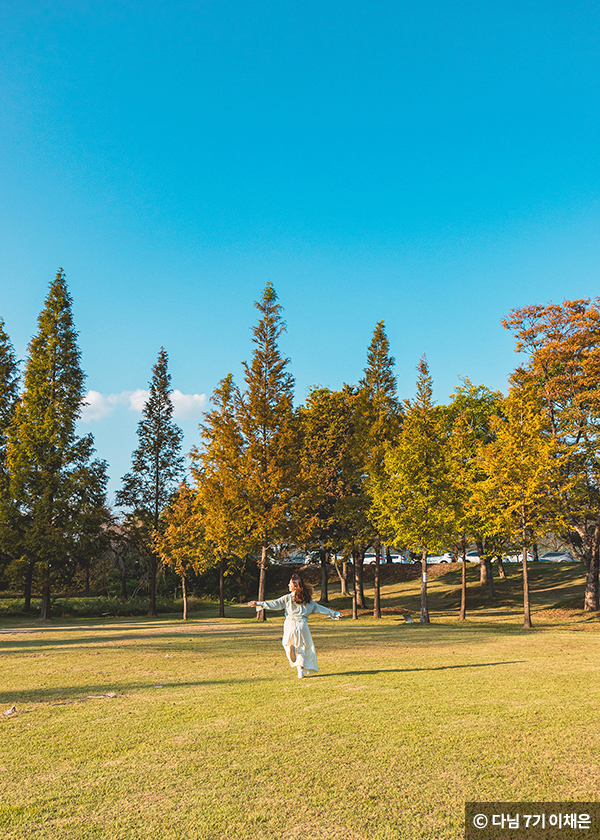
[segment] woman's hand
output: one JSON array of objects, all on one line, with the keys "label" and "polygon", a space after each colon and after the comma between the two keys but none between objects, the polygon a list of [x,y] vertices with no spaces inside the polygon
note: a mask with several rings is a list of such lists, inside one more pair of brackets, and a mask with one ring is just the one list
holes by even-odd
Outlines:
[{"label": "woman's hand", "polygon": [[248,601],[248,606],[252,607],[256,607],[257,606],[257,602],[255,601],[250,601],[249,603]]}]

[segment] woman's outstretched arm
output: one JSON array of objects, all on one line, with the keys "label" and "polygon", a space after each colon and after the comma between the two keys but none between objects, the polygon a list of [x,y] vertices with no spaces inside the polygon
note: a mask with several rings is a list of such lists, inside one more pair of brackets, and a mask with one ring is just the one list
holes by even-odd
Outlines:
[{"label": "woman's outstretched arm", "polygon": [[262,609],[275,610],[285,609],[286,599],[289,596],[283,596],[280,598],[275,600],[265,601],[252,601],[248,602],[248,606],[255,607],[258,609]]},{"label": "woman's outstretched arm", "polygon": [[341,612],[335,611],[328,608],[316,602],[312,602],[313,604],[313,611],[327,616],[336,620],[343,618]]}]

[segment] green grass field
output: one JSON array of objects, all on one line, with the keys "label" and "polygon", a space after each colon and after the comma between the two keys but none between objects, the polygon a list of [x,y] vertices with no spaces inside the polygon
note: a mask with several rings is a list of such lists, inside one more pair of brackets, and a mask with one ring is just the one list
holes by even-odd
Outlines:
[{"label": "green grass field", "polygon": [[[600,774],[600,620],[571,606],[581,593],[581,568],[556,566],[534,569],[533,631],[522,630],[517,569],[499,587],[498,605],[483,602],[470,612],[467,624],[456,621],[457,570],[446,572],[431,582],[431,626],[407,625],[403,617],[418,606],[418,581],[385,584],[384,619],[334,622],[318,617],[310,621],[322,672],[301,682],[289,667],[280,643],[282,618],[278,613],[259,626],[248,607],[230,607],[228,618],[219,620],[210,605],[185,624],[176,617],[57,620],[48,625],[13,619],[0,623],[0,713],[17,706],[14,715],[0,715],[1,838],[216,840],[331,838],[342,840],[396,840],[400,838],[462,838],[465,800],[597,800]],[[477,606],[476,569],[471,569],[471,602]]]}]

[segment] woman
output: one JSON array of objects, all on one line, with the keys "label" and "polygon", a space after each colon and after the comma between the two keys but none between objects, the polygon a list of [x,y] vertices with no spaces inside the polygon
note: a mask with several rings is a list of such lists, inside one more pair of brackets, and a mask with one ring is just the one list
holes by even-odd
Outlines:
[{"label": "woman", "polygon": [[289,594],[273,601],[251,601],[248,605],[261,609],[278,610],[285,609],[285,617],[282,642],[291,667],[297,669],[298,678],[302,678],[310,673],[318,672],[318,664],[313,640],[308,626],[307,617],[314,612],[323,614],[337,620],[341,618],[341,613],[329,609],[317,603],[312,600],[312,587],[304,582],[299,575],[293,574],[289,583]]}]

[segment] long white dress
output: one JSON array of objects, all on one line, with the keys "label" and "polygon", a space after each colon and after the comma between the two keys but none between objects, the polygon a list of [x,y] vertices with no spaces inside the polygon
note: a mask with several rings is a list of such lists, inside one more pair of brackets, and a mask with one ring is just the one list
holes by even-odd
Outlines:
[{"label": "long white dress", "polygon": [[[307,619],[309,615],[315,612],[337,620],[341,617],[341,613],[336,612],[313,601],[307,604],[297,604],[293,599],[293,595],[290,593],[275,600],[256,602],[256,609],[264,608],[270,610],[285,610],[285,616],[282,641],[290,666],[301,670],[304,675],[318,671],[318,665],[315,647],[308,625]],[[293,662],[290,656],[290,649],[293,644],[297,661]]]}]

